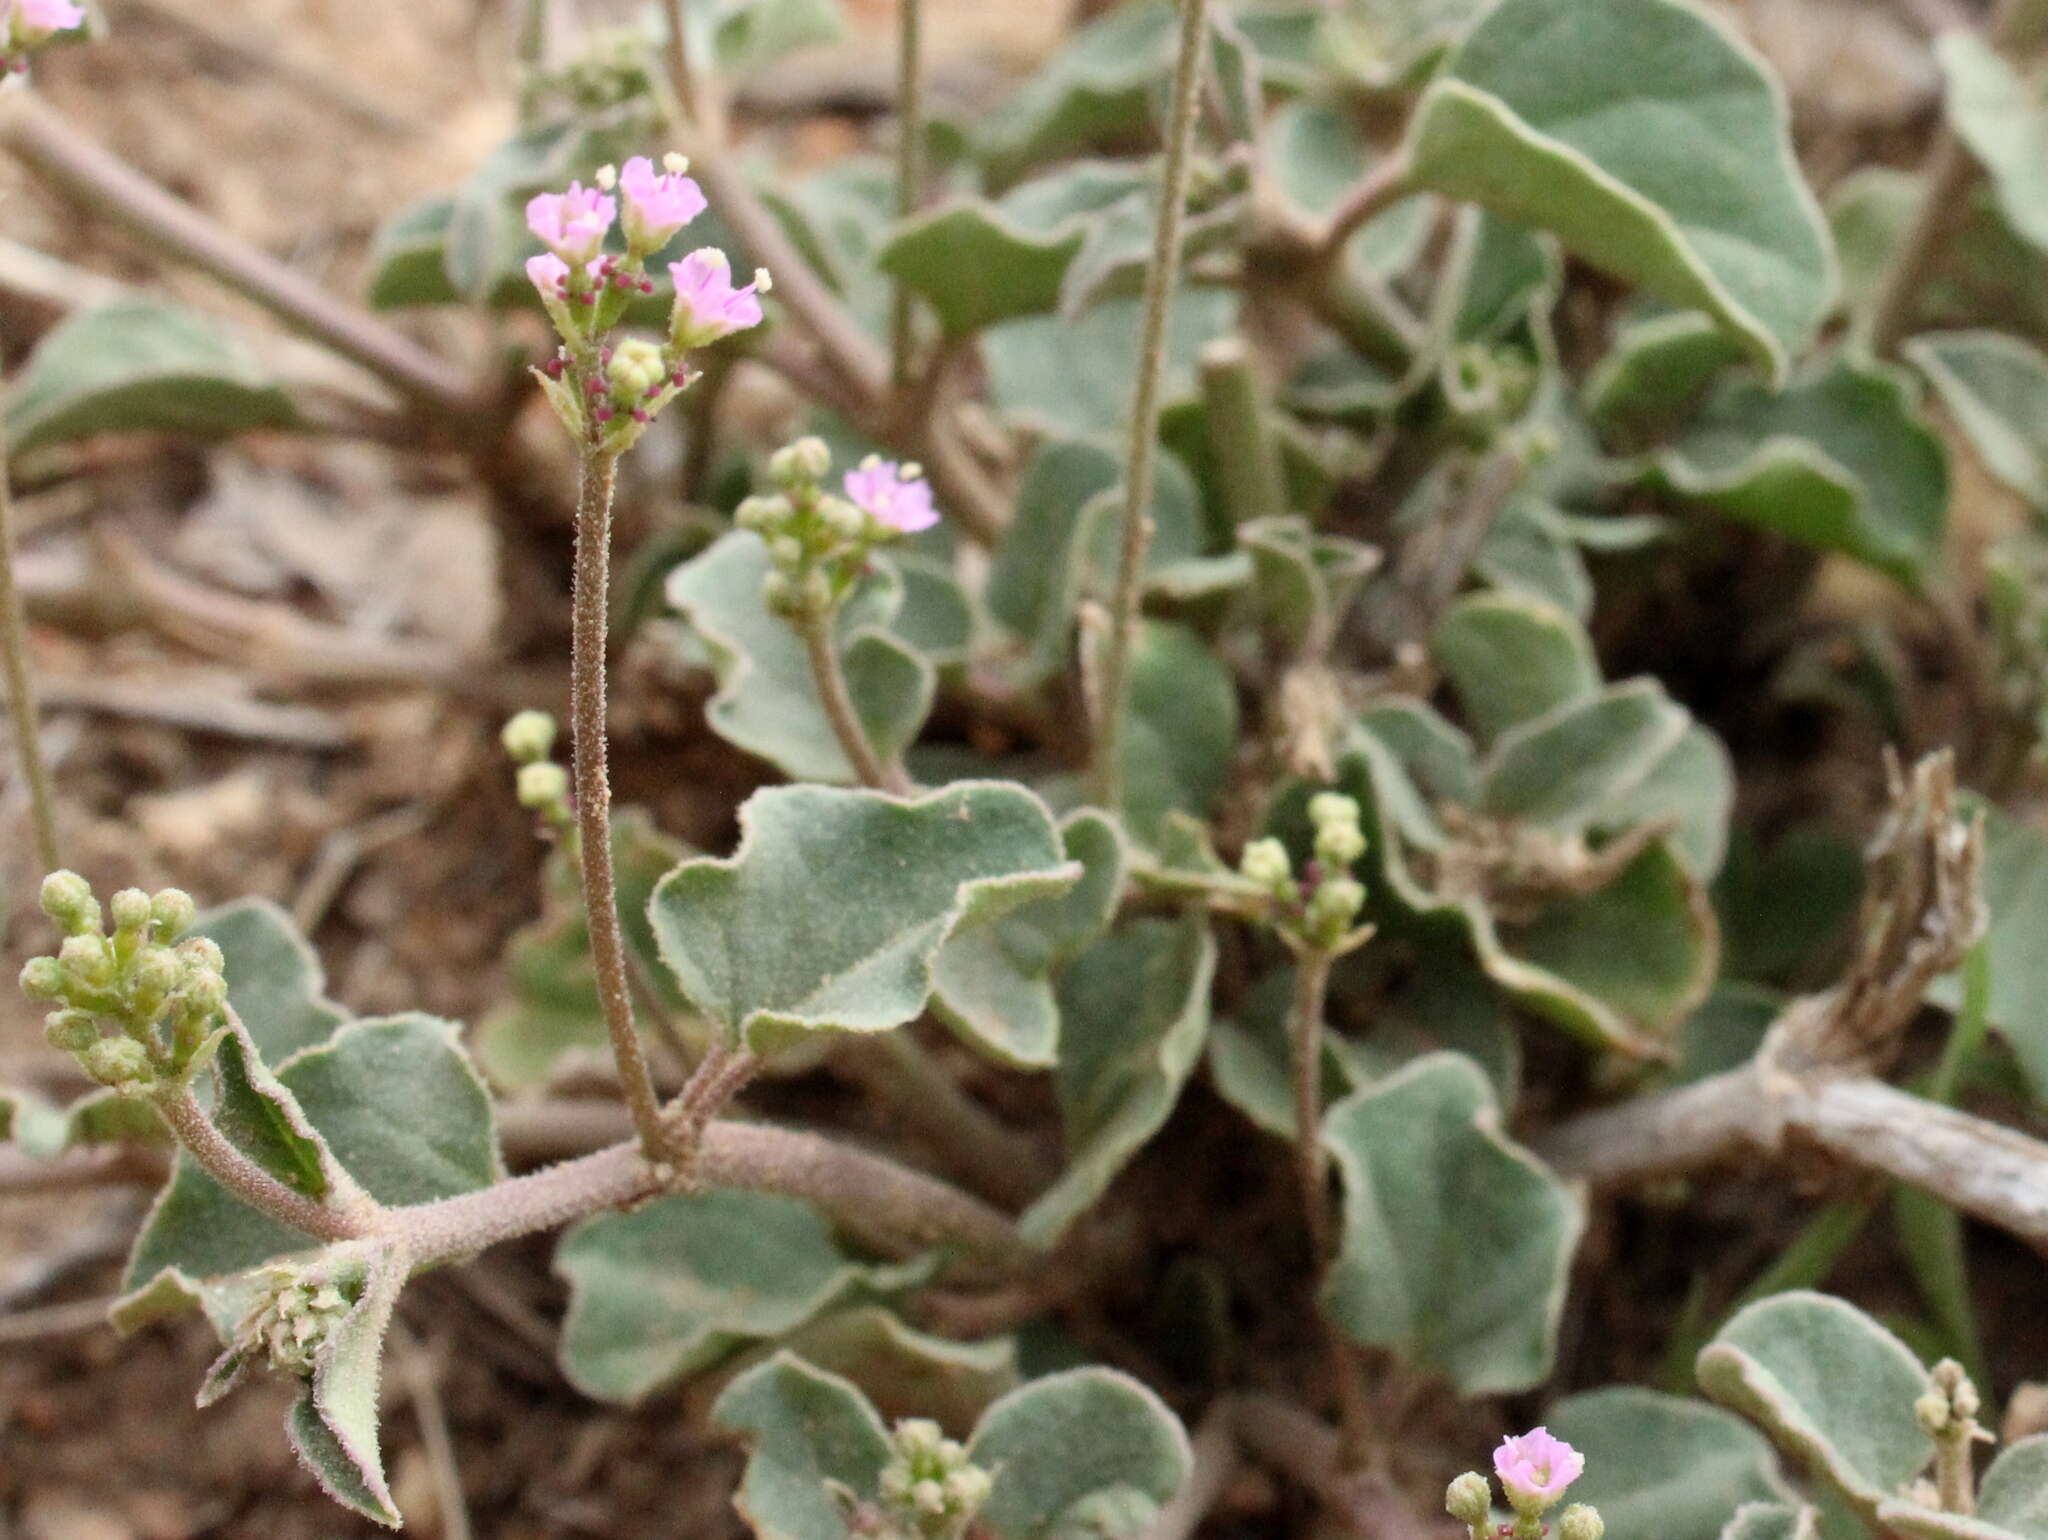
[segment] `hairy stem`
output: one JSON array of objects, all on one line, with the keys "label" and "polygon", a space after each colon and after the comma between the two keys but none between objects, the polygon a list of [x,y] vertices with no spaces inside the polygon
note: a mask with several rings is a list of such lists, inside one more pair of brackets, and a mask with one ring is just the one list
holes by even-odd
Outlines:
[{"label": "hairy stem", "polygon": [[1181,0],[1180,32],[1155,242],[1146,278],[1138,373],[1131,412],[1120,561],[1088,780],[1089,799],[1098,806],[1114,809],[1122,800],[1122,726],[1128,703],[1130,659],[1138,636],[1142,573],[1152,531],[1150,512],[1156,464],[1158,404],[1172,296],[1178,281],[1190,156],[1201,90],[1208,0]]},{"label": "hairy stem", "polygon": [[1349,189],[1333,212],[1323,233],[1322,245],[1325,261],[1335,262],[1351,236],[1393,205],[1412,193],[1411,168],[1405,155],[1394,154],[1381,161]]},{"label": "hairy stem", "polygon": [[186,1085],[159,1092],[152,1100],[181,1143],[220,1185],[249,1206],[289,1227],[331,1243],[359,1238],[378,1230],[382,1215],[371,1205],[361,1215],[330,1206],[290,1188],[225,1138]]},{"label": "hairy stem", "polygon": [[885,760],[877,753],[855,709],[834,638],[831,616],[804,616],[793,620],[803,639],[821,704],[837,739],[863,786],[905,796],[913,789],[901,764]]},{"label": "hairy stem", "polygon": [[[924,136],[921,0],[900,0],[897,120],[897,211],[899,218],[908,219],[920,205],[924,173]],[[891,325],[892,388],[900,397],[911,385],[915,314],[914,293],[899,276],[893,290]]]},{"label": "hairy stem", "polygon": [[14,522],[4,425],[0,423],[0,668],[4,668],[7,703],[21,773],[28,793],[37,856],[42,873],[56,872],[63,866],[50,778],[41,745],[39,709],[27,655],[25,615],[16,577]]},{"label": "hairy stem", "polygon": [[585,446],[581,454],[573,586],[571,713],[575,801],[580,853],[578,865],[598,994],[622,1086],[646,1159],[665,1164],[667,1147],[658,1098],[635,1025],[630,974],[617,906],[609,817],[610,793],[607,768],[607,682],[609,559],[617,454]]},{"label": "hairy stem", "polygon": [[1935,1479],[1942,1511],[1967,1517],[1975,1514],[1975,1473],[1971,1431],[1975,1426],[1973,1421],[1956,1430],[1946,1430],[1935,1436]]}]

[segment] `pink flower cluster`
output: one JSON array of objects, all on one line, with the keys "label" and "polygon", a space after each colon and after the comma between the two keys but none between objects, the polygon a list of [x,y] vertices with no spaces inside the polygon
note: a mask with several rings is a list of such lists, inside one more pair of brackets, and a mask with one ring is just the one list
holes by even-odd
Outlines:
[{"label": "pink flower cluster", "polygon": [[1517,1512],[1539,1513],[1555,1503],[1584,1471],[1584,1455],[1540,1426],[1525,1434],[1506,1438],[1494,1453],[1494,1472]]},{"label": "pink flower cluster", "polygon": [[57,33],[81,27],[86,19],[83,8],[71,0],[0,0],[0,75],[25,68],[27,53]]},{"label": "pink flower cluster", "polygon": [[906,466],[871,455],[842,479],[846,497],[881,525],[900,534],[916,533],[934,526],[939,520],[931,488],[916,466]]}]

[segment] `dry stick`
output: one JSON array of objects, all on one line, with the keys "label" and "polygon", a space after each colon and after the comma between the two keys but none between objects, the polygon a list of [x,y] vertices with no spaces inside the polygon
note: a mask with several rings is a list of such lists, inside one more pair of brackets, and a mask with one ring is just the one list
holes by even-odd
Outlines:
[{"label": "dry stick", "polygon": [[39,709],[27,655],[25,617],[16,576],[13,505],[8,475],[8,459],[4,425],[0,423],[0,667],[4,667],[8,709],[20,768],[28,793],[38,860],[45,874],[62,868],[53,793],[41,742]]},{"label": "dry stick", "polygon": [[437,1379],[436,1366],[419,1340],[399,1322],[392,1333],[398,1340],[398,1366],[420,1427],[423,1450],[435,1489],[441,1540],[471,1540],[472,1532],[459,1465]]},{"label": "dry stick", "polygon": [[484,408],[485,399],[461,371],[237,237],[133,170],[28,92],[0,102],[0,142],[36,172],[96,212],[105,215],[208,274],[373,373],[410,400],[445,418],[472,418]]},{"label": "dry stick", "polygon": [[1163,372],[1167,322],[1179,271],[1190,155],[1201,91],[1201,61],[1206,34],[1206,0],[1181,0],[1181,23],[1160,209],[1146,280],[1139,366],[1130,419],[1121,556],[1111,618],[1112,629],[1101,680],[1100,707],[1089,768],[1088,796],[1097,807],[1114,808],[1120,805],[1123,787],[1122,722],[1127,707],[1129,663],[1138,634],[1142,571],[1152,532],[1150,511],[1156,462],[1158,399]]},{"label": "dry stick", "polygon": [[[921,0],[900,0],[897,117],[897,214],[906,220],[919,209],[924,171],[924,137]],[[894,285],[891,321],[891,386],[900,399],[911,387],[915,312],[913,291],[900,275]]]},{"label": "dry stick", "polygon": [[856,711],[832,633],[832,618],[828,616],[804,616],[793,621],[804,642],[820,701],[837,740],[863,785],[897,795],[907,795],[912,789],[905,770],[893,760],[885,762],[875,749]]},{"label": "dry stick", "polygon": [[158,1093],[152,1100],[180,1140],[209,1175],[251,1207],[296,1230],[331,1243],[362,1238],[375,1232],[380,1222],[374,1205],[361,1212],[351,1212],[309,1197],[289,1187],[226,1139],[187,1087],[181,1086]]},{"label": "dry stick", "polygon": [[580,458],[573,587],[571,710],[574,786],[580,853],[578,865],[597,990],[623,1090],[647,1161],[660,1165],[667,1163],[669,1140],[661,1119],[660,1102],[637,1034],[625,944],[618,914],[609,821],[606,670],[611,524],[617,454],[585,445]]}]

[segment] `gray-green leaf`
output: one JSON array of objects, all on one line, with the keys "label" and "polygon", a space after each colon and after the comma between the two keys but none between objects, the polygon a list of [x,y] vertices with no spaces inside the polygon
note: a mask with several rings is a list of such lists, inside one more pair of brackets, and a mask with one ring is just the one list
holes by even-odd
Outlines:
[{"label": "gray-green leaf", "polygon": [[1010,1393],[987,1410],[969,1443],[969,1460],[995,1474],[994,1486],[979,1518],[1001,1540],[1037,1540],[1055,1533],[1080,1504],[1110,1494],[1132,1494],[1143,1501],[1118,1507],[1138,1520],[1131,1527],[1111,1526],[1101,1540],[1130,1540],[1155,1508],[1173,1496],[1187,1476],[1192,1458],[1186,1434],[1172,1412],[1150,1390],[1124,1374],[1092,1367],[1045,1376]]},{"label": "gray-green leaf", "polygon": [[1785,1494],[1770,1444],[1738,1418],[1697,1401],[1630,1386],[1614,1386],[1573,1396],[1550,1408],[1545,1420],[1550,1430],[1586,1456],[1586,1471],[1572,1489],[1572,1500],[1592,1505],[1618,1535],[1655,1535],[1660,1540],[1716,1540],[1745,1505],[1783,1501]]},{"label": "gray-green leaf", "polygon": [[2032,344],[2003,332],[1976,330],[1925,334],[1906,343],[1904,353],[1927,377],[1987,468],[2037,510],[2048,510],[2048,357]]}]

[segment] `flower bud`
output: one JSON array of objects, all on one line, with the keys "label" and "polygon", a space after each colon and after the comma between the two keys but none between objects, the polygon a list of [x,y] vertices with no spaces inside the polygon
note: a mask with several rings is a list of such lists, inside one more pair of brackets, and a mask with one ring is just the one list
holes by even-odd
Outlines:
[{"label": "flower bud", "polygon": [[197,913],[196,904],[189,894],[177,888],[164,888],[151,899],[152,916],[156,929],[156,937],[162,941],[171,941],[182,935],[194,923]]},{"label": "flower bud", "polygon": [[168,950],[156,948],[147,951],[136,961],[131,976],[128,994],[130,1008],[135,1017],[144,1020],[154,1019],[171,996],[185,982],[186,970],[176,956]]},{"label": "flower bud", "polygon": [[1327,868],[1334,870],[1346,870],[1366,852],[1367,840],[1356,821],[1348,823],[1333,822],[1323,825],[1316,834],[1315,851],[1317,860]]},{"label": "flower bud", "polygon": [[153,911],[149,895],[140,889],[130,888],[117,891],[109,900],[108,911],[117,932],[133,936],[145,930],[152,923]]},{"label": "flower bud", "polygon": [[764,605],[771,613],[788,618],[800,613],[800,602],[796,583],[781,572],[771,572],[763,580],[762,595]]},{"label": "flower bud", "polygon": [[820,437],[805,436],[774,452],[768,463],[768,474],[777,485],[793,490],[815,485],[828,474],[831,464],[830,449]]},{"label": "flower bud", "polygon": [[100,989],[111,985],[116,975],[116,963],[111,947],[104,937],[96,933],[84,932],[67,937],[59,950],[58,958],[67,974],[73,979],[90,988]]},{"label": "flower bud", "polygon": [[501,730],[501,742],[507,754],[519,765],[546,760],[551,754],[557,735],[557,725],[554,718],[546,712],[528,709],[518,712],[506,722]]},{"label": "flower bud", "polygon": [[957,1511],[971,1513],[977,1511],[987,1500],[992,1490],[993,1481],[988,1472],[977,1466],[968,1465],[952,1471],[944,1478],[943,1487],[948,1504]]},{"label": "flower bud", "polygon": [[67,934],[78,934],[98,930],[101,923],[100,909],[86,880],[74,872],[63,870],[47,875],[42,884],[39,897],[42,910]]},{"label": "flower bud", "polygon": [[737,507],[734,517],[737,527],[764,535],[787,520],[794,513],[788,499],[778,496],[754,496],[746,497]]},{"label": "flower bud", "polygon": [[521,805],[533,811],[548,812],[560,807],[566,802],[569,791],[569,778],[562,766],[548,760],[521,765],[517,775],[517,796]]},{"label": "flower bud", "polygon": [[770,557],[776,567],[786,572],[793,572],[802,565],[805,552],[802,542],[792,536],[782,535],[771,539],[768,543]]},{"label": "flower bud", "polygon": [[826,529],[837,539],[843,542],[852,542],[869,531],[869,518],[863,511],[842,499],[829,497],[822,500],[819,507],[819,516]]},{"label": "flower bud", "polygon": [[178,993],[183,1015],[195,1018],[210,1018],[222,1010],[227,1002],[227,988],[225,979],[220,973],[206,970],[192,970]]},{"label": "flower bud", "polygon": [[1355,799],[1339,792],[1323,791],[1312,796],[1308,805],[1308,814],[1312,823],[1319,828],[1332,823],[1358,823],[1362,811]]},{"label": "flower bud", "polygon": [[920,1513],[932,1516],[943,1514],[946,1509],[945,1490],[939,1481],[927,1478],[914,1483],[910,1492],[911,1505]]},{"label": "flower bud", "polygon": [[146,1086],[154,1077],[154,1069],[147,1050],[139,1043],[127,1037],[106,1037],[94,1042],[78,1055],[81,1066],[89,1077],[101,1085],[118,1088]]},{"label": "flower bud", "polygon": [[180,943],[175,950],[177,956],[188,969],[224,975],[226,961],[220,946],[209,937],[194,936]]},{"label": "flower bud", "polygon": [[1482,1474],[1468,1470],[1453,1480],[1446,1489],[1445,1506],[1450,1515],[1476,1530],[1485,1526],[1490,1520],[1492,1503],[1491,1485]]},{"label": "flower bud", "polygon": [[90,1013],[76,1010],[61,1010],[50,1014],[45,1021],[45,1039],[52,1048],[77,1055],[87,1052],[99,1041],[101,1036],[96,1020]]},{"label": "flower bud", "polygon": [[29,1000],[40,1003],[54,1003],[68,999],[69,981],[65,968],[54,956],[39,956],[29,960],[23,967],[19,976],[19,984],[23,993]]},{"label": "flower bud", "polygon": [[668,381],[671,371],[659,346],[644,338],[630,337],[615,344],[606,370],[607,379],[615,395],[625,401],[638,403]]},{"label": "flower bud", "polygon": [[900,1420],[895,1426],[892,1441],[898,1454],[912,1460],[937,1457],[945,1440],[942,1428],[936,1421],[922,1418]]},{"label": "flower bud", "polygon": [[1285,846],[1278,839],[1269,837],[1253,841],[1245,847],[1239,862],[1240,874],[1247,880],[1263,888],[1284,896],[1291,887],[1293,879],[1291,860]]},{"label": "flower bud", "polygon": [[1322,882],[1310,898],[1307,910],[1307,922],[1317,938],[1327,944],[1335,944],[1350,929],[1363,908],[1366,896],[1363,885],[1348,877],[1333,877]]},{"label": "flower bud", "polygon": [[1604,1521],[1596,1509],[1587,1504],[1575,1503],[1567,1507],[1558,1520],[1559,1540],[1602,1540],[1604,1533]]},{"label": "flower bud", "polygon": [[1948,1425],[1951,1418],[1951,1408],[1949,1398],[1937,1389],[1931,1389],[1920,1396],[1914,1403],[1914,1413],[1922,1428],[1931,1435],[1939,1435]]}]

